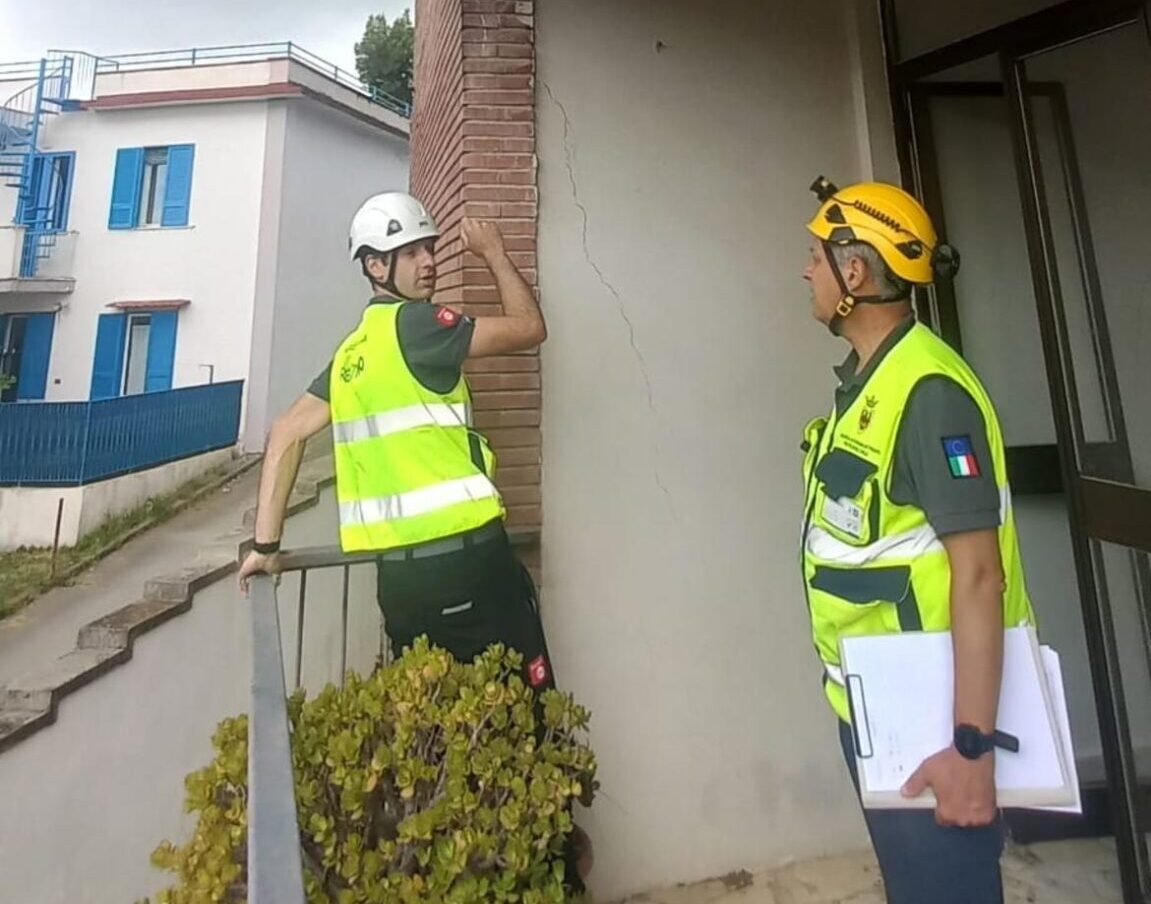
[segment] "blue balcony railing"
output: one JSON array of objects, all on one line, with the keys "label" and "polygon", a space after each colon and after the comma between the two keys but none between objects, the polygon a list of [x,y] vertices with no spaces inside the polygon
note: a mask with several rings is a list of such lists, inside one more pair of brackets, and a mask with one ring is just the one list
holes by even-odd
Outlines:
[{"label": "blue balcony railing", "polygon": [[243,380],[87,402],[33,402],[0,404],[0,485],[80,485],[141,470],[234,444],[238,437]]}]

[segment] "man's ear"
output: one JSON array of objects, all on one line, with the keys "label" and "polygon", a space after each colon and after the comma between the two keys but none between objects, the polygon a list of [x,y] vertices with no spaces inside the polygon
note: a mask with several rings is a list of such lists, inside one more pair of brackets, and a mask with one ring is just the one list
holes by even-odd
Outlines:
[{"label": "man's ear", "polygon": [[390,254],[383,254],[367,253],[364,259],[364,270],[369,277],[381,282],[387,279],[389,273],[390,259]]},{"label": "man's ear", "polygon": [[870,275],[867,263],[860,256],[851,256],[848,261],[843,275],[849,289],[854,292],[867,282]]}]

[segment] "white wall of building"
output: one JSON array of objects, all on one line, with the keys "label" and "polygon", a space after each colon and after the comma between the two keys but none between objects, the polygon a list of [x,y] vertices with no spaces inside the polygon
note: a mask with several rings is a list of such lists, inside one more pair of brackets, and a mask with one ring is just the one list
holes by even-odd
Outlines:
[{"label": "white wall of building", "polygon": [[801,433],[808,419],[826,413],[834,384],[831,368],[847,351],[812,319],[802,271],[808,256],[804,225],[817,207],[807,187],[820,172],[842,183],[894,171],[889,138],[868,131],[890,129],[889,115],[852,69],[880,63],[872,4],[730,2],[714,17],[687,0],[627,4],[558,0],[537,7],[537,118],[540,165],[540,280],[551,335],[544,349],[544,613],[559,680],[589,706],[604,789],[586,821],[597,845],[596,892],[603,897],[863,846],[867,840],[839,749],[834,715],[824,702],[798,567]]},{"label": "white wall of building", "polygon": [[340,341],[353,329],[372,293],[357,264],[348,261],[348,228],[353,213],[367,196],[385,190],[408,190],[409,141],[310,100],[273,101],[269,111],[264,211],[260,237],[261,257],[252,340],[253,395],[244,443],[250,449],[262,447],[264,435],[272,419],[301,394],[330,359]]},{"label": "white wall of building", "polygon": [[[259,227],[266,112],[266,104],[257,102],[73,113],[53,118],[43,140],[45,150],[76,151],[76,166],[69,226],[77,232],[74,263],[77,288],[65,298],[56,324],[46,397],[50,400],[75,400],[88,398],[98,314],[111,312],[110,302],[139,300],[190,299],[179,315],[173,377],[174,388],[208,382],[210,364],[216,381],[247,378],[256,263],[254,246]],[[117,148],[195,143],[189,226],[182,228],[111,230],[107,226]]]},{"label": "white wall of building", "polygon": [[[137,640],[133,658],[64,700],[57,721],[0,755],[0,791],[5,817],[0,822],[0,868],[4,900],[57,904],[103,904],[136,901],[172,883],[174,877],[151,868],[149,854],[161,840],[187,841],[195,821],[183,812],[184,775],[207,764],[212,757],[211,736],[220,719],[248,710],[250,669],[250,612],[238,597],[232,576],[198,593],[192,610]],[[310,692],[339,677],[340,569],[309,574],[303,677]],[[370,672],[381,648],[374,568],[353,568],[349,618],[349,668]],[[314,507],[287,521],[285,541],[292,546],[327,544],[336,529],[334,498],[329,490]],[[286,575],[279,589],[280,616],[288,681],[294,669],[297,577]]]}]

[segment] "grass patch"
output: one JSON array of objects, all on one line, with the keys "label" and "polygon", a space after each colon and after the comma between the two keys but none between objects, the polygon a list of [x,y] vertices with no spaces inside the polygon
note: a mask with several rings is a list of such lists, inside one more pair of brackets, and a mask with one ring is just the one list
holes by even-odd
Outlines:
[{"label": "grass patch", "polygon": [[51,571],[52,548],[23,548],[0,554],[0,620],[23,608],[38,596],[55,586],[66,582],[63,577],[74,567],[94,563],[106,552],[119,545],[127,534],[145,524],[162,522],[177,512],[193,497],[211,483],[220,479],[231,466],[225,464],[185,483],[171,493],[150,498],[135,508],[108,519],[73,547],[61,548],[58,552],[55,578]]}]

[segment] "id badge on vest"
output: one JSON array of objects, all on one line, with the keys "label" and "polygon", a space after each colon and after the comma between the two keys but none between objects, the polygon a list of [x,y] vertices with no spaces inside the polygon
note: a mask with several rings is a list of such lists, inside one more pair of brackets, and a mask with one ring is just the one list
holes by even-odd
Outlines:
[{"label": "id badge on vest", "polygon": [[862,507],[850,499],[844,498],[836,499],[825,494],[821,515],[823,521],[857,540],[863,539],[865,511]]}]

